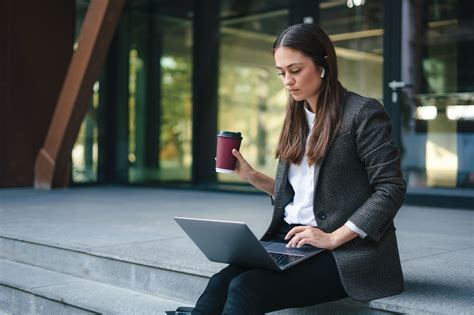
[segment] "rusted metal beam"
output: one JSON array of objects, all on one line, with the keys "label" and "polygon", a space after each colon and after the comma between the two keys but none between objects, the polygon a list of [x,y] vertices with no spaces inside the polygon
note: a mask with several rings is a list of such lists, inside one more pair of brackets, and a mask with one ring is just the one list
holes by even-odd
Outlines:
[{"label": "rusted metal beam", "polygon": [[92,0],[87,11],[79,37],[77,49],[74,53],[60,94],[44,145],[40,150],[35,163],[35,188],[42,189],[48,189],[68,186],[71,163],[71,152],[89,104],[94,82],[98,79],[107,51],[118,21],[125,0]]}]

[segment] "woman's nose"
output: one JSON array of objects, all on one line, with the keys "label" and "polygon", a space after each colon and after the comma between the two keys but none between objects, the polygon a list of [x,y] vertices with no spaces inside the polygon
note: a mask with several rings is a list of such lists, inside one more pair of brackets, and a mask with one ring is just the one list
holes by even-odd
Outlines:
[{"label": "woman's nose", "polygon": [[286,77],[285,75],[284,81],[284,85],[286,86],[290,86],[294,84],[294,78],[288,75]]}]

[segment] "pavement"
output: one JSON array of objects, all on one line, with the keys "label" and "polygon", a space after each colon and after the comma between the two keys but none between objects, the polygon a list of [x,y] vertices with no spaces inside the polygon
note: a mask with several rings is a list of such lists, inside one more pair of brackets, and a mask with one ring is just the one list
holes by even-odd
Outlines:
[{"label": "pavement", "polygon": [[[173,216],[180,216],[238,221],[245,221],[257,237],[262,235],[270,221],[272,210],[269,197],[262,194],[248,194],[169,189],[121,187],[83,187],[48,191],[39,191],[28,188],[0,189],[0,260],[0,287],[4,287],[4,293],[13,290],[24,292],[35,286],[38,295],[54,283],[27,285],[28,279],[22,280],[22,275],[34,271],[31,266],[47,269],[51,272],[65,273],[85,281],[112,282],[105,285],[121,286],[126,290],[137,290],[149,295],[139,298],[148,303],[161,303],[148,298],[157,292],[177,303],[192,304],[210,275],[226,265],[210,262],[196,247],[173,220]],[[415,314],[474,314],[474,210],[425,207],[402,206],[395,220],[406,290],[402,294],[372,301],[367,305],[361,307],[393,312]],[[125,262],[133,265],[131,279],[120,280],[121,276],[94,275],[94,267],[90,261],[107,258],[107,269],[119,270]],[[169,292],[149,281],[150,271],[145,268],[176,273],[165,281]],[[339,314],[355,314],[360,305],[347,298],[343,303],[326,305],[326,311],[347,308],[347,312],[335,312]],[[0,312],[12,313],[14,298],[0,298]],[[19,276],[11,277],[6,274],[9,269],[19,271]],[[124,301],[129,291],[117,291],[117,295]],[[79,311],[91,310],[88,304],[80,304]],[[184,288],[184,283],[192,283],[199,283],[194,288]],[[75,262],[83,260],[79,269],[70,268]],[[145,271],[142,282],[139,273],[140,267]],[[52,262],[43,256],[55,257],[58,262]],[[91,283],[81,284],[79,288],[88,288]],[[99,291],[109,292],[101,283]],[[49,275],[47,279],[55,279],[61,275]],[[75,281],[64,279],[65,283],[71,283]],[[182,279],[182,275],[186,275],[188,280]],[[55,299],[47,296],[46,300]],[[86,300],[82,297],[76,300]]]}]

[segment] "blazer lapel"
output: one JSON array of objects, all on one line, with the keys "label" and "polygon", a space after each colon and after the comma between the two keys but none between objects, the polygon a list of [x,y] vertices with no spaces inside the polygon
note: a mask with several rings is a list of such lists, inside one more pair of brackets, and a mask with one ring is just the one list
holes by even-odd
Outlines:
[{"label": "blazer lapel", "polygon": [[320,163],[314,165],[314,172],[313,199],[313,211],[315,214],[316,216],[316,207],[317,193],[316,195],[320,172],[322,167],[323,167],[326,156],[326,154],[321,161],[320,162]]},{"label": "blazer lapel", "polygon": [[[327,150],[326,154],[320,162],[314,166],[314,178],[313,205],[313,211],[316,215],[316,198],[317,198],[316,194],[318,183],[321,168],[323,165],[328,152]],[[349,94],[347,91],[344,91],[343,104],[343,109],[347,101]],[[330,143],[330,146],[332,146],[332,143]]]},{"label": "blazer lapel", "polygon": [[285,161],[280,159],[278,165],[276,174],[277,174],[275,182],[275,206],[279,207],[284,206],[285,200],[293,196],[287,196],[289,191],[288,187],[289,183],[288,178],[289,167],[289,163]]}]

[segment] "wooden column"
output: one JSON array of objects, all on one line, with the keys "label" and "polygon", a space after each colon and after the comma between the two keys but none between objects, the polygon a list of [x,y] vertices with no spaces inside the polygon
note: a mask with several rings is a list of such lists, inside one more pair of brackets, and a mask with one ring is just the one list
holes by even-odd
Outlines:
[{"label": "wooden column", "polygon": [[54,113],[45,142],[38,155],[35,166],[35,188],[48,189],[55,187],[66,187],[69,182],[70,166],[70,154],[86,112],[94,83],[98,78],[123,5],[125,0],[93,0],[90,4],[83,23],[78,42],[78,47],[73,55]]}]

